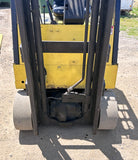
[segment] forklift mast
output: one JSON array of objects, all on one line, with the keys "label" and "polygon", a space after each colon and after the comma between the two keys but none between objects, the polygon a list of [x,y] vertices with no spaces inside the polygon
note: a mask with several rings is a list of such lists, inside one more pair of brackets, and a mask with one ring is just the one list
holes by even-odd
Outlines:
[{"label": "forklift mast", "polygon": [[[16,84],[20,81],[21,85],[16,89],[24,89],[19,91],[18,91],[14,106],[14,123],[16,128],[20,130],[33,130],[36,135],[38,134],[38,123],[48,123],[52,124],[56,121],[64,123],[76,121],[80,119],[84,122],[85,117],[89,117],[90,121],[89,123],[93,125],[93,133],[95,134],[98,128],[101,129],[114,129],[116,126],[118,117],[117,110],[117,103],[113,93],[109,91],[105,91],[105,88],[109,89],[114,87],[107,87],[109,77],[112,77],[109,81],[115,85],[117,70],[118,38],[119,36],[120,0],[63,0],[54,0],[53,4],[50,0],[46,0],[46,5],[43,5],[43,13],[40,12],[40,4],[38,0],[11,0],[12,20],[13,41],[14,57],[14,68]],[[81,64],[77,70],[77,65],[73,65],[77,72],[78,70],[82,73],[74,72],[81,76],[81,78],[77,80],[74,76],[72,66],[68,65],[68,59],[72,58],[72,63],[77,63],[74,61],[77,61]],[[59,78],[57,85],[55,80],[62,76],[62,74],[66,75],[63,80]],[[63,63],[67,63],[62,70],[61,68]],[[54,65],[57,65],[56,72],[54,72]],[[79,41],[76,37],[82,37]],[[45,8],[47,7],[48,9],[46,14]],[[63,37],[65,33],[68,37]],[[112,38],[112,44],[109,43]],[[18,73],[20,69],[22,73]],[[69,76],[69,80],[65,78]],[[57,78],[50,78],[53,76]],[[20,76],[22,79],[18,80]],[[108,74],[107,78],[104,77]],[[25,75],[24,77],[20,74]]]}]

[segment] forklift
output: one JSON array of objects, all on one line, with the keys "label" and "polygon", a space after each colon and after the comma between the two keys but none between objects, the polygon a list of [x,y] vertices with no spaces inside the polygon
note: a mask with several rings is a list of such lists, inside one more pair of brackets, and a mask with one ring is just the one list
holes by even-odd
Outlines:
[{"label": "forklift", "polygon": [[44,1],[34,0],[11,0],[12,26],[13,42],[14,64],[13,64],[15,80],[15,84],[17,91],[14,102],[13,111],[13,119],[15,128],[19,130],[33,130],[34,135],[38,135],[39,131],[39,125],[54,125],[71,123],[73,125],[84,125],[88,124],[92,126],[93,134],[96,134],[97,130],[113,130],[117,125],[118,115],[117,102],[113,90],[115,87],[118,65],[117,61],[118,51],[119,28],[120,14],[120,0],[54,0],[52,1],[48,0]]}]

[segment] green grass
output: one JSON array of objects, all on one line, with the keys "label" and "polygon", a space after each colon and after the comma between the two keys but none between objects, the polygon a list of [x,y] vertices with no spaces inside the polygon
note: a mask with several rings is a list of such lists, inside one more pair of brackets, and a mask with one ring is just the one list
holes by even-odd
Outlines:
[{"label": "green grass", "polygon": [[126,11],[125,14],[121,15],[120,22],[120,30],[122,31],[126,31],[128,35],[132,36],[136,36],[134,37],[138,38],[138,6],[137,6],[132,9],[134,10],[128,13]]}]

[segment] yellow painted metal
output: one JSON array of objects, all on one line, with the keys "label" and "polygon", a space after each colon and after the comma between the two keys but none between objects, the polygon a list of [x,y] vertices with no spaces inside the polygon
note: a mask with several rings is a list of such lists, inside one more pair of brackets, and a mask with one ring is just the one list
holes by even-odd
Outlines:
[{"label": "yellow painted metal", "polygon": [[4,35],[0,34],[0,50],[1,48],[2,42],[3,36]]},{"label": "yellow painted metal", "polygon": [[42,36],[42,40],[61,41],[83,41],[84,37],[84,33],[85,25],[41,25]]},{"label": "yellow painted metal", "polygon": [[112,65],[112,57],[113,51],[114,37],[114,20],[113,18],[112,25],[110,36],[110,42],[109,43],[111,48],[110,48],[109,61],[106,63]]},{"label": "yellow painted metal", "polygon": [[104,77],[105,79],[105,88],[108,89],[114,89],[115,87],[117,75],[118,67],[118,65],[106,65],[105,73]]},{"label": "yellow painted metal", "polygon": [[[82,66],[83,54],[73,53],[43,53],[44,63],[44,65],[47,71],[46,83],[46,87],[49,88],[67,88],[72,85],[76,82],[81,79]],[[84,35],[85,25],[52,25],[48,24],[50,25],[41,25],[42,40],[45,41],[83,41],[84,39]],[[112,60],[113,40],[113,32],[110,37],[110,42],[111,48],[110,52],[109,61],[106,66],[105,76],[106,88],[109,89],[115,88],[116,77],[117,73],[117,65],[112,65]],[[21,55],[19,52],[20,56],[20,64],[18,65],[14,65],[15,80],[16,88],[19,89],[25,88],[25,85],[26,77],[24,65],[21,59]],[[85,80],[77,87],[78,88],[84,88],[85,86]],[[19,47],[21,42],[20,39],[20,35],[19,37]]]},{"label": "yellow painted metal", "polygon": [[[79,77],[78,76],[77,71],[81,72],[80,66],[76,66],[76,72],[74,69],[75,66],[60,65],[56,64],[58,65],[47,65],[47,70],[51,71],[49,72],[51,73],[47,75],[47,79],[46,84],[47,88],[66,88],[68,87],[78,80]],[[106,65],[105,76],[106,89],[111,89],[115,88],[116,78],[117,73],[118,65]],[[13,65],[14,69],[15,79],[15,84],[17,89],[25,89],[25,86],[26,76],[24,64],[17,65],[15,64]],[[78,88],[84,88],[85,86],[85,79],[84,82],[79,85]],[[59,78],[61,78],[60,80],[59,82]],[[77,75],[77,76],[75,75],[76,73]]]},{"label": "yellow painted metal", "polygon": [[13,64],[14,71],[15,83],[16,89],[25,89],[25,85],[26,77],[25,67],[24,64],[20,64],[16,65],[18,64]]},{"label": "yellow painted metal", "polygon": [[20,47],[21,43],[20,35],[19,26],[18,27],[18,45],[19,57],[19,63],[22,64],[23,64],[22,60]]}]

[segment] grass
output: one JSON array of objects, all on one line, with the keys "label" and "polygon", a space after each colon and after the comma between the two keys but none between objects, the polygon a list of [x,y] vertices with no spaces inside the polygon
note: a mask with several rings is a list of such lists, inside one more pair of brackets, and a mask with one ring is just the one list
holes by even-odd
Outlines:
[{"label": "grass", "polygon": [[128,12],[130,13],[126,12],[125,13],[121,15],[120,22],[120,30],[122,31],[126,31],[128,35],[132,36],[136,36],[134,37],[138,38],[138,5],[136,6],[134,6],[133,11]]}]

